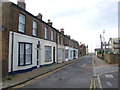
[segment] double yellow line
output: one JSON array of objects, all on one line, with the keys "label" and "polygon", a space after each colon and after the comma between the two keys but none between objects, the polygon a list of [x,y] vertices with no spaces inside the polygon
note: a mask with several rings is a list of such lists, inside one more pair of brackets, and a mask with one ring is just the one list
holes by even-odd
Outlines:
[{"label": "double yellow line", "polygon": [[96,90],[96,78],[91,78],[90,86],[90,90]]},{"label": "double yellow line", "polygon": [[[90,86],[90,90],[96,90],[97,86],[96,88],[96,78],[92,77],[94,78],[91,78]],[[93,57],[92,58],[92,62],[93,68],[95,65],[95,61]]]},{"label": "double yellow line", "polygon": [[35,82],[40,79],[52,74],[58,71],[67,67],[72,64],[73,64],[73,62],[69,64],[55,70],[49,72],[40,76],[36,77],[36,78],[31,80],[19,85],[12,87],[12,89],[17,88],[21,88],[27,85]]}]

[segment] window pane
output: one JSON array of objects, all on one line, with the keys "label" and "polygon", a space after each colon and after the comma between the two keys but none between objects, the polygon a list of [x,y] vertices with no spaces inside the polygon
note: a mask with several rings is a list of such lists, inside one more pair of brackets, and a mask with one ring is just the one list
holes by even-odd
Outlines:
[{"label": "window pane", "polygon": [[51,40],[53,40],[53,31],[51,31]]},{"label": "window pane", "polygon": [[24,32],[24,24],[20,23],[19,24],[19,31]]},{"label": "window pane", "polygon": [[24,44],[22,43],[20,43],[20,65],[24,65]]},{"label": "window pane", "polygon": [[68,58],[68,54],[69,50],[65,50],[65,58]]},{"label": "window pane", "polygon": [[47,31],[48,33],[47,27],[45,27],[45,39],[47,39]]},{"label": "window pane", "polygon": [[26,53],[31,54],[31,44],[26,44]]},{"label": "window pane", "polygon": [[26,64],[31,64],[31,54],[26,54]]},{"label": "window pane", "polygon": [[20,65],[24,65],[24,54],[20,54]]},{"label": "window pane", "polygon": [[37,29],[37,22],[33,21],[33,28]]},{"label": "window pane", "polygon": [[21,14],[19,16],[19,22],[23,23],[24,25],[25,23],[25,16]]},{"label": "window pane", "polygon": [[26,44],[25,47],[26,51],[25,56],[26,54],[26,64],[31,64],[32,57],[31,59],[32,51],[32,45],[30,44]]},{"label": "window pane", "polygon": [[64,56],[62,55],[64,55],[63,52],[64,54],[63,49],[58,49],[58,58],[59,60],[63,60]]},{"label": "window pane", "polygon": [[50,49],[53,49],[49,46],[46,46],[45,49],[45,61],[48,62],[46,61],[51,61],[52,60],[52,56],[51,58],[52,54],[52,50]]},{"label": "window pane", "polygon": [[33,29],[33,35],[36,36],[37,34],[37,30],[35,29]]}]

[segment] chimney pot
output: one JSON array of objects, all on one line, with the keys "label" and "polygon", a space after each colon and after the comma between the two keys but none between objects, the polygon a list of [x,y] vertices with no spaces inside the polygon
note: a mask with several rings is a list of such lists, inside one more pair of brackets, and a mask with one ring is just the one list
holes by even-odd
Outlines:
[{"label": "chimney pot", "polygon": [[26,9],[26,7],[25,0],[18,0],[18,6],[19,6],[24,9]]},{"label": "chimney pot", "polygon": [[38,13],[37,18],[41,19],[42,21],[42,14],[40,13]]},{"label": "chimney pot", "polygon": [[60,32],[64,34],[64,28],[62,28],[61,27]]},{"label": "chimney pot", "polygon": [[51,23],[50,19],[48,19],[48,23],[51,27],[52,25],[52,21]]}]

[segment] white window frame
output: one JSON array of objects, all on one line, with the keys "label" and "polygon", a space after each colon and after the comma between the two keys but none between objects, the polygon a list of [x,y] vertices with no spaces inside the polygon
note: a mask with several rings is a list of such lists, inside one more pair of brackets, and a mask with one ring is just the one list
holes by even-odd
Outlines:
[{"label": "white window frame", "polygon": [[[18,62],[18,66],[22,66],[31,65],[32,63],[32,43],[29,43],[19,42],[19,49],[18,58],[19,56]],[[21,56],[22,54],[22,58],[21,60]],[[23,47],[21,47],[22,44]],[[22,53],[21,51],[22,49]],[[29,50],[29,48],[30,48],[30,49]]]},{"label": "white window frame", "polygon": [[54,32],[55,31],[51,30],[51,38],[52,42],[54,39]]},{"label": "white window frame", "polygon": [[33,21],[33,30],[32,34],[33,36],[37,36],[38,28],[38,23],[35,21]]},{"label": "white window frame", "polygon": [[45,39],[48,39],[48,29],[45,25],[45,31],[44,29],[45,33],[44,36],[45,34]]},{"label": "white window frame", "polygon": [[24,33],[25,31],[25,19],[26,19],[25,15],[21,14],[19,14],[19,22],[18,31]]}]

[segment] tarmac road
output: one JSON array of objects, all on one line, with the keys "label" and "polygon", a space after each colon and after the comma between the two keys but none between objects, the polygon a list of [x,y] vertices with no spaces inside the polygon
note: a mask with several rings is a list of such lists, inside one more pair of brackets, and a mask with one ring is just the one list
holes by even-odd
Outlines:
[{"label": "tarmac road", "polygon": [[113,71],[115,72],[103,73],[99,76],[102,84],[102,88],[113,88],[117,89],[118,87],[118,71]]},{"label": "tarmac road", "polygon": [[86,56],[84,57],[79,60],[78,60],[71,65],[63,69],[51,74],[52,75],[49,75],[37,80],[37,81],[23,87],[21,87],[25,89],[26,88],[89,88],[90,86],[91,78],[93,74],[92,58],[92,56]]}]

